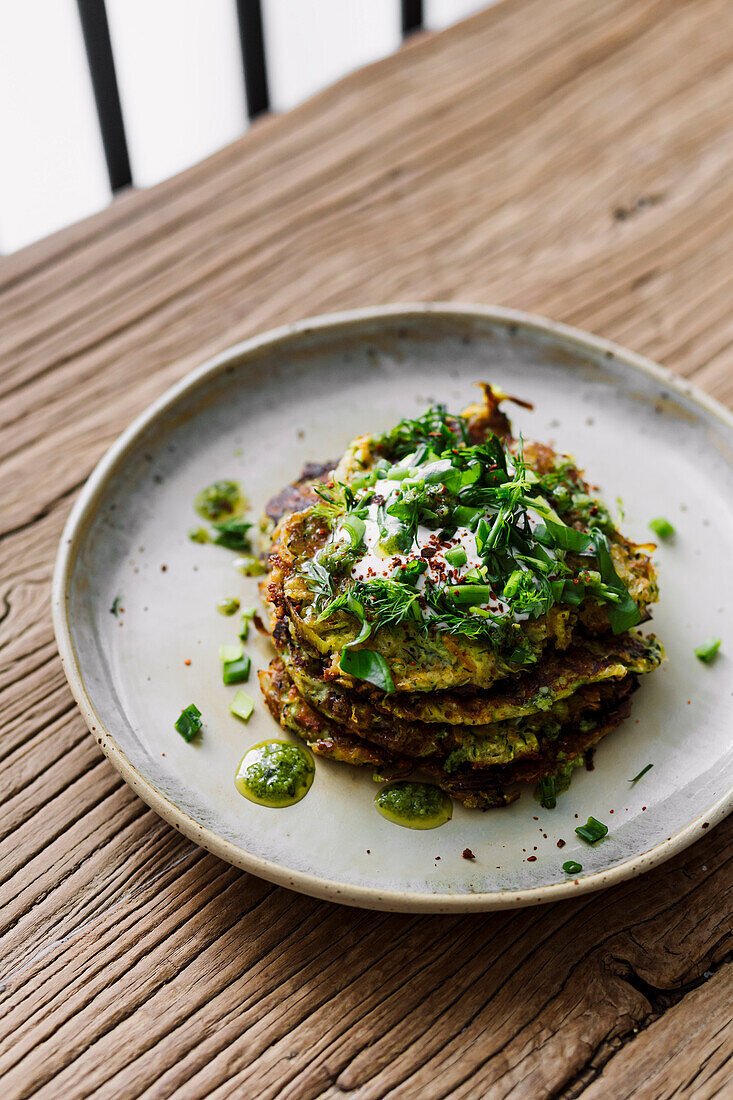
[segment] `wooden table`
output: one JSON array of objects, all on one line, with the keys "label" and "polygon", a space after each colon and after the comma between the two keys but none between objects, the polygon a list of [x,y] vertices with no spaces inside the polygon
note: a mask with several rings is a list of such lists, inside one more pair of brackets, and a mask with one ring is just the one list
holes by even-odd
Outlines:
[{"label": "wooden table", "polygon": [[663,362],[733,403],[733,19],[729,0],[509,0],[441,35],[420,37],[398,55],[355,74],[285,117],[264,121],[233,146],[149,192],[128,194],[103,213],[0,263],[0,404],[2,781],[0,1074],[2,1099],[100,1097],[435,1098],[581,1096],[585,1099],[730,1096],[733,1059],[731,933],[733,819],[654,872],[602,894],[542,908],[468,918],[399,916],[350,910],[289,893],[224,865],[161,822],[120,780],[87,732],[64,681],[49,618],[49,586],[56,545],[71,502],[96,460],[132,417],[200,360],[253,332],[319,311],[398,300],[457,299],[515,305],[589,328]]}]

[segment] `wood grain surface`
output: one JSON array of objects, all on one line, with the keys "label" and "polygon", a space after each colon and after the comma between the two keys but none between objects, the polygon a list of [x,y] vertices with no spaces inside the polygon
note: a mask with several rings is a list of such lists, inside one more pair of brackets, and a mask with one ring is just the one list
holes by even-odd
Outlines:
[{"label": "wood grain surface", "polygon": [[399,54],[353,75],[285,117],[264,120],[233,146],[149,192],[126,194],[103,213],[0,262],[0,688],[2,692],[0,902],[0,1076],[2,1098],[320,1098],[657,1098],[733,1096],[731,919],[733,819],[654,872],[602,894],[538,909],[476,917],[420,917],[361,912],[301,897],[236,871],[195,847],[162,822],[123,784],[83,726],[63,677],[50,626],[49,586],[57,541],[75,494],[102,453],[135,414],[204,357],[258,330],[332,308],[424,299],[461,299],[517,306],[588,328],[663,362],[733,404],[733,14],[729,0],[508,0],[438,36],[419,36]]}]

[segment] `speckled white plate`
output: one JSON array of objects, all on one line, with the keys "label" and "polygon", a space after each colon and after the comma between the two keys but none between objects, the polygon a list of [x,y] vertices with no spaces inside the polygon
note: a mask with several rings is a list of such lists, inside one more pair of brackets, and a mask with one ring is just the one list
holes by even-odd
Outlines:
[{"label": "speckled white plate", "polygon": [[[416,305],[361,310],[308,321],[250,340],[203,365],[162,397],[127,430],[99,464],[76,503],[63,536],[54,580],[54,619],[59,648],[73,692],[98,744],[130,785],[159,814],[216,855],[267,879],[319,897],[380,909],[445,912],[521,906],[572,896],[620,881],[667,859],[723,818],[732,805],[733,713],[731,698],[733,515],[733,417],[715,402],[638,356],[574,329],[504,309],[449,305]],[[240,479],[258,517],[267,498],[296,476],[305,461],[336,458],[355,434],[383,429],[438,399],[459,410],[471,400],[477,380],[488,380],[535,403],[535,412],[512,408],[513,423],[528,437],[551,441],[576,455],[610,503],[623,499],[626,532],[638,541],[649,539],[648,519],[666,515],[677,528],[677,538],[657,551],[662,591],[653,626],[669,652],[662,670],[642,682],[629,720],[599,745],[594,772],[580,771],[554,811],[541,809],[528,788],[510,808],[482,813],[455,806],[453,821],[432,832],[398,828],[377,815],[370,772],[319,760],[314,785],[305,800],[287,810],[262,809],[239,796],[233,774],[246,747],[268,736],[283,736],[260,700],[255,675],[249,686],[258,708],[247,726],[227,713],[233,689],[222,686],[217,645],[236,640],[237,621],[215,613],[217,598],[236,594],[245,605],[256,602],[256,583],[235,573],[229,551],[188,541],[187,530],[198,522],[192,504],[196,491],[219,477]],[[200,744],[186,744],[172,726],[182,706],[198,704],[207,724]],[[609,825],[609,837],[591,849],[573,831],[591,814]],[[724,637],[717,661],[705,666],[694,657],[694,646],[712,634]],[[257,669],[270,661],[269,642],[255,633],[247,648]],[[561,869],[567,858],[582,862],[583,874],[570,880]],[[628,780],[650,762],[654,767],[633,787]],[[117,595],[123,610],[116,619],[109,611]],[[461,858],[467,846],[477,859]]]}]

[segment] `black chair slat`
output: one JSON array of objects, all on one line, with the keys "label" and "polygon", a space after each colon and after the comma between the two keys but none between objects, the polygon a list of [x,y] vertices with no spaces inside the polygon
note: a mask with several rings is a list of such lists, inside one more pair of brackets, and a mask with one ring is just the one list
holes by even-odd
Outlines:
[{"label": "black chair slat", "polygon": [[250,119],[268,111],[270,105],[262,14],[260,0],[236,0],[237,11],[248,114]]},{"label": "black chair slat", "polygon": [[116,192],[132,184],[132,176],[106,11],[104,0],[77,0],[77,4],[90,73],[111,190]]},{"label": "black chair slat", "polygon": [[404,37],[422,28],[423,24],[423,4],[422,0],[401,0],[401,9],[402,31]]}]

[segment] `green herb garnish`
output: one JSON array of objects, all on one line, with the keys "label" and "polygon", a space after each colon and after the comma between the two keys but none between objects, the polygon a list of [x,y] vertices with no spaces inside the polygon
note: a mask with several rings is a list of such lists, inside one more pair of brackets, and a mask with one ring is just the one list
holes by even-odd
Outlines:
[{"label": "green herb garnish", "polygon": [[120,609],[119,605],[121,597],[120,596],[116,596],[113,601],[110,611],[116,618],[118,618]]},{"label": "green herb garnish", "polygon": [[710,663],[716,656],[721,646],[722,642],[721,638],[715,638],[711,637],[696,647],[694,651],[699,660],[705,663]]},{"label": "green herb garnish", "polygon": [[648,763],[634,778],[628,781],[633,785],[640,779],[654,766],[652,763]]},{"label": "green herb garnish", "polygon": [[376,652],[364,649],[359,650],[344,648],[341,653],[340,664],[342,671],[354,677],[371,683],[387,693],[394,693],[396,689],[387,663],[382,655]]},{"label": "green herb garnish", "polygon": [[251,529],[252,524],[239,517],[234,517],[220,522],[215,522],[213,526],[216,533],[212,539],[215,544],[237,551],[250,551],[252,547],[247,532]]},{"label": "green herb garnish", "polygon": [[[539,619],[555,604],[578,607],[588,598],[603,604],[613,633],[622,633],[640,621],[641,612],[614,568],[610,537],[615,531],[604,505],[587,493],[572,459],[558,459],[550,472],[539,478],[525,460],[522,440],[510,447],[496,435],[472,446],[465,417],[450,416],[443,406],[435,406],[417,420],[402,420],[395,429],[375,439],[376,464],[348,486],[338,483],[321,493],[332,533],[330,541],[300,569],[314,597],[309,612],[322,622],[338,614],[354,614],[360,623],[359,644],[381,627],[405,624],[424,633],[432,630],[483,639],[517,666],[534,662],[537,653],[516,619]],[[461,575],[460,584],[451,585],[429,573],[418,588],[417,581],[427,568],[421,531],[436,531],[435,543],[449,543],[460,526],[473,532],[480,561]],[[386,556],[402,556],[389,576],[352,580],[351,571],[363,554],[367,518],[378,526],[380,551]],[[445,562],[459,569],[467,564],[467,550],[460,546],[445,550]],[[352,595],[361,610],[348,607],[346,592]],[[375,480],[386,483],[375,497]],[[576,560],[587,558],[588,568]]]},{"label": "green herb garnish", "polygon": [[254,700],[239,688],[235,694],[229,708],[230,712],[245,722],[249,720],[254,710]]},{"label": "green herb garnish", "polygon": [[575,828],[575,832],[584,840],[590,844],[594,844],[603,838],[608,834],[608,827],[590,815],[586,824]]},{"label": "green herb garnish", "polygon": [[569,860],[563,863],[562,868],[566,873],[572,875],[579,874],[583,869],[581,864],[573,860]]},{"label": "green herb garnish", "polygon": [[246,656],[224,662],[222,674],[223,683],[228,685],[246,682],[249,678],[251,664],[251,660],[249,656]]},{"label": "green herb garnish", "polygon": [[649,527],[660,539],[668,539],[675,535],[676,532],[674,526],[666,519],[661,517],[653,519],[649,522]]},{"label": "green herb garnish", "polygon": [[201,730],[202,726],[201,713],[194,703],[185,707],[174,724],[176,731],[183,737],[185,741],[190,742]]}]

